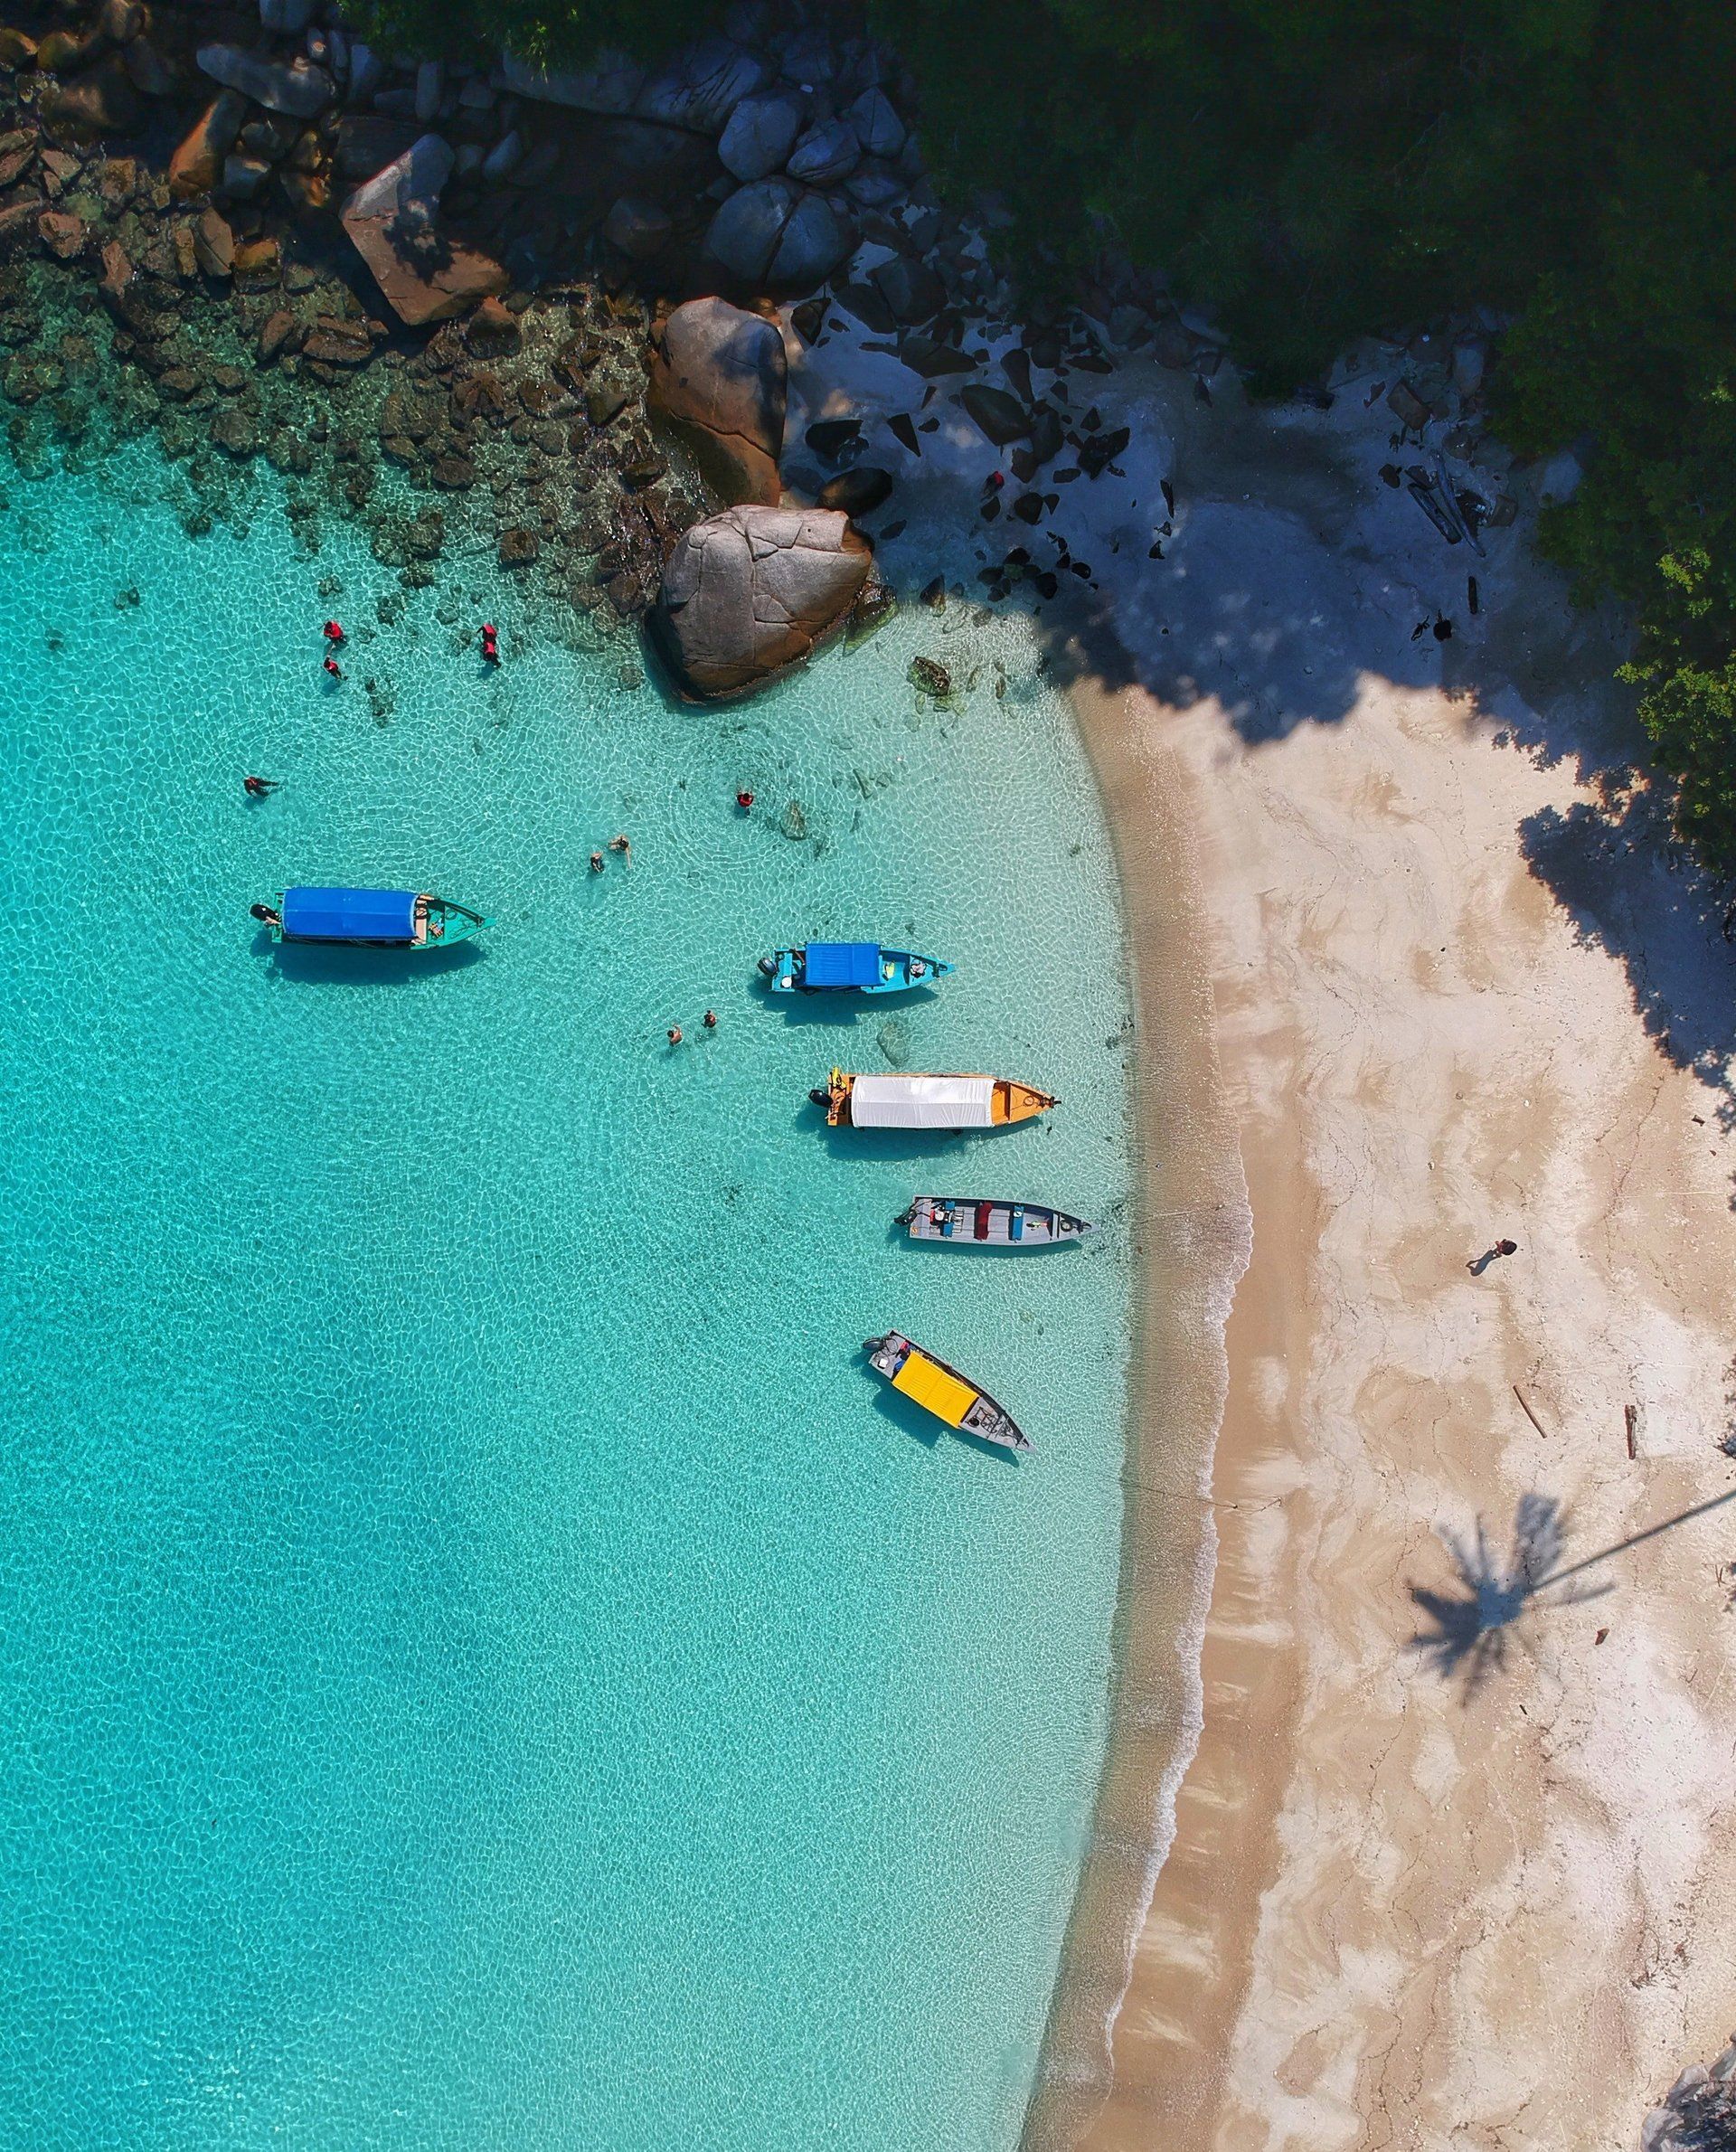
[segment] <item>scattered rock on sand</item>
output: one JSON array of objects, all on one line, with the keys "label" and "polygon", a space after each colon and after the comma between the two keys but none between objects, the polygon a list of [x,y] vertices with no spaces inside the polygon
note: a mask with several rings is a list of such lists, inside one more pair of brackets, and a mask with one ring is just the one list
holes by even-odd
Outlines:
[{"label": "scattered rock on sand", "polygon": [[1030,430],[1030,417],[1024,407],[1009,392],[974,382],[962,391],[959,398],[964,409],[988,439],[995,446],[1005,446],[1026,437]]},{"label": "scattered rock on sand", "polygon": [[439,221],[439,198],[455,163],[454,151],[441,137],[429,133],[349,196],[341,212],[344,230],[373,273],[392,309],[410,326],[453,317],[483,297],[498,295],[510,281],[502,265],[443,232]]},{"label": "scattered rock on sand", "polygon": [[944,698],[951,694],[952,684],[948,669],[939,662],[918,655],[911,659],[908,672],[909,682],[922,693],[937,698]]},{"label": "scattered rock on sand", "polygon": [[931,320],[946,303],[947,293],[939,275],[924,261],[899,254],[881,264],[870,274],[896,324],[916,326]]},{"label": "scattered rock on sand", "polygon": [[652,617],[653,631],[685,693],[700,700],[740,694],[807,658],[820,641],[842,623],[866,582],[873,562],[869,544],[839,512],[741,505],[696,524],[680,539],[670,559],[659,603]]},{"label": "scattered rock on sand", "polygon": [[822,508],[841,510],[854,518],[872,512],[890,496],[894,484],[892,473],[873,466],[861,466],[837,473],[823,486],[816,499]]},{"label": "scattered rock on sand", "polygon": [[673,426],[693,450],[703,476],[726,503],[778,505],[780,489],[778,463],[784,440],[788,363],[777,325],[713,297],[689,301],[674,311],[659,335],[646,396],[650,408]]}]

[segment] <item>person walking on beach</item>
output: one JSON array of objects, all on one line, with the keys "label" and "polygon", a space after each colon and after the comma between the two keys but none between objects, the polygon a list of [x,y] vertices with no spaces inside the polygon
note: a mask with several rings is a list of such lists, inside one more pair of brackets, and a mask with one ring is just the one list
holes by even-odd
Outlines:
[{"label": "person walking on beach", "polygon": [[251,798],[263,798],[279,788],[279,780],[271,780],[256,775],[248,775],[243,778],[243,791]]},{"label": "person walking on beach", "polygon": [[1495,1260],[1511,1256],[1517,1251],[1517,1243],[1511,1239],[1503,1237],[1477,1257],[1467,1262],[1467,1267],[1473,1276],[1481,1276],[1484,1270]]}]

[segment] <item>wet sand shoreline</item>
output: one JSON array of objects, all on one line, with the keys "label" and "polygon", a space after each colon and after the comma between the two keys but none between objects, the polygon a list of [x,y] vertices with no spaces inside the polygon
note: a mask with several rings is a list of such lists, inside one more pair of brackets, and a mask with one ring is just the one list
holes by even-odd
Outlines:
[{"label": "wet sand shoreline", "polygon": [[1027,2152],[1055,2152],[1073,2143],[1110,2088],[1107,2029],[1120,2006],[1137,1935],[1174,1827],[1175,1791],[1193,1758],[1201,1726],[1199,1655],[1210,1581],[1220,1555],[1209,1489],[1227,1382],[1223,1326],[1249,1252],[1248,1198],[1220,1070],[1188,786],[1178,761],[1132,723],[1122,694],[1084,679],[1070,694],[1118,858],[1135,1009],[1136,1244],[1140,1261],[1124,1485],[1126,1506],[1114,1649],[1115,1696],[1090,1850],[1083,1864],[1024,2143]]}]

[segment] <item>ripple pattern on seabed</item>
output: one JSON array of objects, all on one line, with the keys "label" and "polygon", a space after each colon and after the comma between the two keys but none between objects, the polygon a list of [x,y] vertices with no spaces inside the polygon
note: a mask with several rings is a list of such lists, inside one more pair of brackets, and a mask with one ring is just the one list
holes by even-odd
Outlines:
[{"label": "ripple pattern on seabed", "polygon": [[[892,1222],[919,1186],[1028,1194],[1115,1224],[1127,1197],[1125,983],[1109,856],[1087,768],[1018,625],[914,612],[749,705],[695,714],[618,683],[624,655],[562,649],[492,568],[461,562],[410,594],[342,527],[303,562],[263,508],[248,540],[184,537],[143,457],[3,489],[11,683],[0,740],[4,1354],[0,1354],[0,1692],[12,1747],[0,1879],[6,1929],[0,2138],[20,2145],[803,2152],[835,2140],[871,2152],[1010,2145],[1030,2084],[1105,1733],[1131,1263],[1125,1233],[1032,1260],[909,1247]],[[985,1140],[828,1136],[805,1096],[832,1062],[1008,1071],[1062,1095],[1046,1125]],[[496,915],[479,952],[431,958],[269,951],[246,905],[298,878],[429,887]],[[939,951],[959,965],[940,994],[852,1013],[766,1003],[753,958],[785,938],[861,933]],[[1006,1400],[1039,1445],[1017,1465],[941,1432],[864,1372],[859,1341],[896,1323]],[[924,648],[975,685],[953,710],[918,698],[903,675]],[[341,687],[321,675],[319,622],[335,612],[351,631]],[[593,876],[587,856],[621,829],[634,850]],[[474,631],[493,617],[507,662],[484,668]],[[269,802],[243,800],[244,771],[283,780]]]}]

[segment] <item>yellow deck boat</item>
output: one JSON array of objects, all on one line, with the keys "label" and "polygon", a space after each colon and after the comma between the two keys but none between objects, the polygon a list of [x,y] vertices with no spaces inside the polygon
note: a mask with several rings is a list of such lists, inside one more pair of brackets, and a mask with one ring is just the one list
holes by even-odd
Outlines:
[{"label": "yellow deck boat", "polygon": [[895,1331],[864,1342],[871,1365],[895,1388],[953,1429],[996,1445],[1016,1450],[1028,1450],[1033,1446],[1002,1405],[949,1365]]}]

